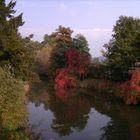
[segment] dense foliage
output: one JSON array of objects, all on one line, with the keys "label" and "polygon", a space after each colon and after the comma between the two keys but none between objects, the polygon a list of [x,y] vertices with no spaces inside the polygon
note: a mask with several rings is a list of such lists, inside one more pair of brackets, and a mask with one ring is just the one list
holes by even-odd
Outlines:
[{"label": "dense foliage", "polygon": [[0,137],[4,139],[18,140],[24,138],[25,134],[24,135],[23,131],[20,131],[20,129],[23,130],[26,126],[27,120],[26,101],[26,98],[23,89],[23,83],[21,80],[15,79],[14,75],[13,75],[9,72],[9,68],[5,68],[5,69],[0,68]]},{"label": "dense foliage", "polygon": [[140,61],[140,23],[140,19],[134,18],[132,17],[120,16],[119,19],[113,29],[114,33],[112,36],[112,38],[109,43],[104,45],[107,51],[104,54],[107,59],[106,63],[107,63],[108,70],[108,74],[109,74],[111,79],[116,81],[125,80],[129,78],[129,74],[128,71],[134,64],[136,62]]},{"label": "dense foliage", "polygon": [[37,77],[36,75],[32,70],[33,59],[34,55],[33,50],[30,46],[30,45],[34,46],[31,43],[30,38],[25,38],[23,39],[18,31],[18,28],[23,25],[24,22],[22,20],[22,14],[19,14],[21,15],[15,17],[14,15],[16,11],[14,9],[16,2],[10,1],[7,5],[5,1],[6,0],[1,0],[0,3],[0,138],[2,139],[11,140],[28,139],[27,133],[25,131],[27,124],[27,116],[26,103],[26,99],[24,91],[24,84],[26,84],[22,81],[32,81]]},{"label": "dense foliage", "polygon": [[77,49],[81,52],[85,52],[88,53],[89,52],[88,43],[85,37],[81,34],[77,34],[73,39],[72,46]]},{"label": "dense foliage", "polygon": [[[48,47],[49,53],[45,59],[49,61],[46,63],[50,64],[47,66],[46,64],[46,70],[48,70],[48,74],[54,78],[56,77],[55,81],[59,86],[57,87],[71,87],[75,85],[74,83],[78,77],[80,78],[85,76],[87,71],[87,68],[90,62],[90,56],[89,51],[88,44],[85,37],[82,35],[78,35],[74,38],[71,37],[71,35],[73,31],[69,28],[68,28],[60,26],[59,27],[56,31],[49,36],[49,35],[45,35],[44,39],[46,39],[42,42],[44,45],[45,41],[47,43],[46,48]],[[41,60],[41,56],[40,58],[39,56],[37,60]],[[37,55],[40,56],[42,55]],[[48,44],[47,42],[48,40]],[[48,57],[49,55],[49,59]]]},{"label": "dense foliage", "polygon": [[51,66],[51,70],[53,75],[55,74],[56,69],[64,68],[66,66],[66,62],[65,53],[67,49],[71,47],[72,43],[72,39],[71,35],[73,31],[69,28],[63,27],[64,26],[59,26],[58,29],[55,30],[57,31],[51,34],[51,38],[53,38],[54,42],[55,43],[51,46],[53,47],[50,58],[51,64],[50,62]]},{"label": "dense foliage", "polygon": [[84,52],[85,53],[80,52],[78,49],[74,48],[72,48],[68,49],[65,53],[65,55],[67,62],[67,64],[65,68],[57,70],[55,81],[56,87],[59,88],[76,87],[77,79],[84,79],[85,75],[86,76],[89,64],[90,64],[90,56],[89,54]]},{"label": "dense foliage", "polygon": [[44,46],[44,48],[40,50],[37,54],[36,59],[37,71],[40,73],[44,73],[45,75],[49,75],[49,77],[51,77],[55,78],[57,72],[61,69],[68,69],[65,71],[70,71],[68,72],[72,74],[74,70],[76,72],[74,73],[80,77],[78,78],[86,76],[85,75],[87,70],[87,66],[90,62],[90,57],[88,45],[86,38],[83,35],[79,34],[72,38],[72,32],[73,32],[70,28],[62,27],[64,26],[59,26],[57,30],[50,35],[47,35],[47,33],[44,37],[44,41],[42,43]]},{"label": "dense foliage", "polygon": [[128,104],[138,104],[136,103],[140,102],[140,68],[135,68],[133,71],[132,76],[130,80],[121,84],[120,86],[120,90],[124,99],[125,103]]},{"label": "dense foliage", "polygon": [[88,67],[87,77],[89,77],[91,79],[107,79],[107,77],[106,73],[107,69],[105,64],[104,61],[106,60],[103,59],[102,61],[102,57],[96,57],[92,58],[92,59]]},{"label": "dense foliage", "polygon": [[30,78],[32,75],[31,65],[33,60],[32,56],[27,46],[26,46],[24,41],[20,35],[18,31],[18,28],[23,25],[24,22],[22,20],[22,14],[19,14],[21,15],[15,17],[14,15],[16,11],[13,9],[16,3],[16,2],[11,1],[6,6],[5,1],[6,0],[1,0],[0,3],[0,64],[2,67],[9,64],[13,67],[14,72],[15,76],[24,80],[30,80]]},{"label": "dense foliage", "polygon": [[74,48],[70,48],[70,49],[66,51],[65,56],[66,54],[67,64],[67,68],[70,74],[71,73],[76,74],[80,77],[83,78],[81,77],[85,78],[84,77],[87,73],[88,67],[90,63],[90,57],[89,53],[84,52],[80,52],[78,49]]}]

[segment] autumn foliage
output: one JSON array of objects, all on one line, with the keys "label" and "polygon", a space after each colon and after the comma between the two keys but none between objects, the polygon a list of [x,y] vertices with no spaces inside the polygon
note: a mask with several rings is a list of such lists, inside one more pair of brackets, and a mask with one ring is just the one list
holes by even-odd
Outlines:
[{"label": "autumn foliage", "polygon": [[57,72],[55,80],[55,87],[57,88],[61,88],[59,89],[64,88],[76,87],[76,83],[77,77],[75,76],[70,75],[66,67],[65,69],[63,69],[57,70],[56,74]]},{"label": "autumn foliage", "polygon": [[72,48],[66,51],[67,66],[67,70],[68,68],[69,73],[73,73],[78,75],[79,77],[83,77],[84,79],[84,75],[85,77],[87,73],[87,69],[90,63],[90,55],[88,53],[84,53],[79,51],[75,48]]},{"label": "autumn foliage", "polygon": [[58,69],[56,70],[55,87],[60,88],[76,87],[76,82],[78,78],[82,78],[83,79],[86,75],[88,66],[90,62],[90,55],[86,53],[82,53],[75,48],[71,48],[69,49],[65,52],[65,56],[67,61],[67,65],[66,67],[62,69]]},{"label": "autumn foliage", "polygon": [[130,80],[126,82],[121,84],[120,86],[121,92],[122,90],[124,101],[125,99],[126,104],[137,104],[139,102],[140,92],[140,69],[138,68],[137,68],[133,71],[132,76]]}]

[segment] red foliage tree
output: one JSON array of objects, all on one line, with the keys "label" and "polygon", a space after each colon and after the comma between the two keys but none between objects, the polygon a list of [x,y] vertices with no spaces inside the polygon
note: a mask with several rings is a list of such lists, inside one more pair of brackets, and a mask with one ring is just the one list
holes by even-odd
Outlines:
[{"label": "red foliage tree", "polygon": [[90,62],[90,55],[87,53],[83,53],[79,51],[75,48],[71,48],[67,50],[65,54],[66,60],[67,60],[67,64],[66,68],[57,70],[56,72],[56,76],[55,81],[56,85],[54,85],[58,88],[60,88],[75,87],[76,85],[76,81],[78,77],[77,76],[84,78],[85,74],[86,76],[88,66]]},{"label": "red foliage tree", "polygon": [[67,50],[65,54],[66,60],[67,58],[67,69],[69,73],[77,73],[78,72],[79,60],[80,55],[77,49],[73,48],[70,48],[72,49]]},{"label": "red foliage tree", "polygon": [[132,75],[132,77],[130,81],[131,85],[131,89],[136,92],[140,92],[140,72],[139,68],[137,69],[135,69]]},{"label": "red foliage tree", "polygon": [[64,88],[68,88],[77,86],[76,85],[77,77],[73,75],[73,76],[70,74],[69,73],[66,67],[65,69],[63,69],[57,70],[57,72],[55,80],[55,88],[60,88],[58,89]]},{"label": "red foliage tree", "polygon": [[76,74],[78,74],[79,77],[83,77],[84,79],[85,74],[86,76],[88,66],[90,63],[90,55],[87,53],[78,51],[76,48],[72,48],[66,51],[67,65],[68,65],[67,68],[69,72]]},{"label": "red foliage tree", "polygon": [[121,90],[124,94],[125,92],[124,96],[125,102],[128,104],[136,104],[138,103],[138,99],[140,95],[140,72],[139,67],[137,70],[137,68],[133,71],[132,76],[130,80],[126,82],[121,84],[120,87]]}]

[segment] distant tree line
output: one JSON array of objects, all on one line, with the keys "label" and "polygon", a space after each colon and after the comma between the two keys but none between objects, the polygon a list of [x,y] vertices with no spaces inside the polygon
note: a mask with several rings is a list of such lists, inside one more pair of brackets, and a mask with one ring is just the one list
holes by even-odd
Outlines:
[{"label": "distant tree line", "polygon": [[[113,31],[112,37],[108,43],[103,46],[104,47],[104,51],[102,51],[104,59],[103,61],[100,61],[100,57],[91,59],[91,62],[88,68],[88,76],[91,78],[104,78],[109,79],[115,81],[123,81],[128,80],[131,76],[132,75],[128,72],[134,67],[135,63],[140,61],[140,19],[131,17],[124,16],[120,16],[118,20],[116,21],[116,25],[114,26]],[[65,67],[66,65],[66,59],[65,54],[64,52],[70,47],[76,48],[77,49],[82,52],[83,51],[87,53],[89,53],[89,49],[87,40],[86,39],[83,35],[80,34],[76,35],[73,39],[71,36],[72,32],[70,28],[62,27],[64,26],[59,26],[59,28],[55,30],[57,31],[49,35],[48,34],[44,35],[44,39],[41,43],[43,50],[42,48],[38,54],[37,52],[36,63],[36,64],[41,65],[42,65],[42,71],[41,69],[42,72],[47,74],[54,73],[55,69]]]}]

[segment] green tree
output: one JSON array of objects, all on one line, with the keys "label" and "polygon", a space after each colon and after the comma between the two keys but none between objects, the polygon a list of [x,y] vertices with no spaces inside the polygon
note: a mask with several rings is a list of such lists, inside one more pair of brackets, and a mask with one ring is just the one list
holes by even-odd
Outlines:
[{"label": "green tree", "polygon": [[23,42],[24,42],[24,46],[25,46],[27,50],[33,58],[36,56],[37,52],[41,50],[43,47],[44,49],[44,45],[41,43],[37,41],[35,41],[34,42],[33,37],[35,35],[31,34],[30,35],[24,38],[22,38]]},{"label": "green tree", "polygon": [[70,47],[72,43],[72,39],[71,35],[73,32],[69,27],[67,28],[60,25],[58,28],[58,30],[57,28],[55,33],[54,31],[51,35],[51,36],[53,39],[57,48],[58,47],[66,46]]},{"label": "green tree", "polygon": [[12,15],[16,12],[13,10],[13,6],[14,7],[16,3],[14,2],[10,2],[6,7],[5,0],[2,0],[0,4],[0,28],[1,26],[0,31],[0,60],[4,63],[8,62],[13,56],[12,52],[13,53],[15,54],[17,50],[17,54],[18,52],[17,47],[14,46],[18,45],[19,47],[20,43],[19,38],[20,38],[19,34],[17,32],[18,27],[22,25],[23,25],[22,18],[22,14],[16,17],[15,17]]},{"label": "green tree", "polygon": [[6,6],[5,0],[1,0],[0,3],[0,64],[3,68],[3,66],[9,64],[14,68],[14,72],[16,76],[24,80],[27,80],[30,74],[29,73],[29,67],[31,60],[30,54],[26,46],[25,45],[23,40],[19,32],[18,33],[18,28],[24,24],[24,23],[22,20],[22,14],[19,14],[21,15],[15,17],[14,15],[16,11],[13,9],[16,4],[16,2],[10,1]]},{"label": "green tree", "polygon": [[116,23],[113,30],[114,34],[113,33],[112,38],[109,43],[104,45],[107,51],[104,54],[107,59],[107,61],[106,61],[109,71],[109,73],[112,79],[115,80],[125,80],[129,77],[128,74],[128,70],[133,66],[135,62],[140,61],[140,23],[140,19],[135,18],[131,17],[124,16],[120,16],[118,21]]},{"label": "green tree", "polygon": [[66,66],[66,59],[65,54],[66,50],[72,46],[72,39],[71,35],[73,31],[69,28],[63,27],[64,26],[59,26],[57,30],[56,28],[56,32],[55,32],[50,35],[53,41],[53,46],[52,44],[53,49],[52,49],[50,58],[51,70],[53,74],[55,73],[56,69],[62,68]]},{"label": "green tree", "polygon": [[41,43],[44,45],[53,45],[55,41],[54,40],[54,39],[51,35],[45,34],[43,38],[43,41]]},{"label": "green tree", "polygon": [[73,47],[74,47],[82,52],[89,52],[88,43],[85,37],[81,34],[77,34],[73,39]]}]

